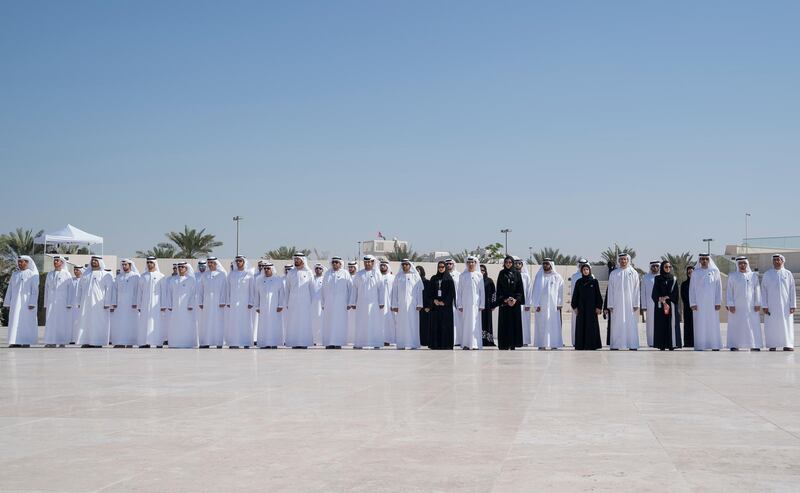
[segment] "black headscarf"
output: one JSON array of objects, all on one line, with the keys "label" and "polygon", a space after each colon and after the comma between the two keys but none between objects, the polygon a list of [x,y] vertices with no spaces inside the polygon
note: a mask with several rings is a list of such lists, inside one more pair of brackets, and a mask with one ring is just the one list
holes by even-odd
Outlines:
[{"label": "black headscarf", "polygon": [[670,263],[670,262],[665,260],[661,262],[660,267],[660,276],[665,279],[669,281],[671,281],[674,277],[674,275],[671,270],[669,273],[665,272],[664,267],[664,265]]},{"label": "black headscarf", "polygon": [[[444,261],[438,261],[437,264],[437,272],[431,277],[431,281],[445,280],[449,279],[452,280],[452,276],[447,270],[446,265]],[[440,265],[445,267],[445,271],[440,273],[438,269]]]},{"label": "black headscarf", "polygon": [[[500,271],[500,275],[504,276],[510,279],[514,279],[514,274],[518,272],[514,265],[514,259],[512,255],[507,255],[504,259],[503,265],[503,269]],[[510,268],[506,268],[505,265],[506,261],[508,261],[510,260],[512,264]]]},{"label": "black headscarf", "polygon": [[[591,265],[587,263],[588,264],[582,264],[580,267],[581,278],[587,278],[592,277],[592,272]],[[583,270],[585,266],[589,269],[589,273],[587,274],[583,274]]]},{"label": "black headscarf", "polygon": [[416,269],[422,280],[427,280],[426,275],[426,273],[423,267],[421,266],[416,266]]}]

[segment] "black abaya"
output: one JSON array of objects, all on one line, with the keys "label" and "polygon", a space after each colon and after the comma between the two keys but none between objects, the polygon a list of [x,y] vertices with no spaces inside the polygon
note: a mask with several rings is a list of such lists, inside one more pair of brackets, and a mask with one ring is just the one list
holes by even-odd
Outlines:
[{"label": "black abaya", "polygon": [[693,314],[690,305],[689,296],[690,278],[681,283],[680,289],[683,311],[682,309],[683,321],[683,333],[684,331],[683,343],[684,347],[694,347]]},{"label": "black abaya", "polygon": [[[429,346],[430,334],[431,315],[430,311],[426,311],[424,309],[419,311],[419,321],[420,343],[423,346]],[[429,309],[431,305],[430,281],[426,278],[422,277],[423,289],[423,306]]]},{"label": "black abaya", "polygon": [[484,278],[485,302],[484,310],[481,312],[482,324],[482,330],[483,346],[494,346],[492,310],[496,307],[496,290],[494,282],[487,275]]},{"label": "black abaya", "polygon": [[[428,348],[432,349],[439,349],[452,350],[454,345],[454,329],[453,305],[455,298],[455,285],[449,273],[437,274],[430,279],[431,301],[429,307],[431,308],[430,315],[430,331]],[[444,302],[443,306],[434,304],[433,301]]]},{"label": "black abaya", "polygon": [[[522,314],[521,309],[525,301],[522,278],[520,273],[514,269],[503,269],[498,276],[496,297],[499,308],[498,321],[498,349],[512,349],[523,346],[522,323]],[[517,301],[513,306],[509,306],[506,302],[510,297]]]},{"label": "black abaya", "polygon": [[582,277],[576,281],[572,296],[571,305],[573,310],[577,310],[574,346],[575,350],[593,350],[602,348],[599,323],[596,310],[603,310],[603,300],[598,281],[592,275]]},{"label": "black abaya", "polygon": [[[678,290],[678,281],[671,275],[665,275],[662,273],[655,277],[653,289],[651,296],[655,305],[653,323],[654,328],[653,347],[663,350],[668,349],[672,349],[681,347],[680,325],[677,310]],[[663,306],[659,301],[660,296],[669,298],[666,302],[669,306],[669,314],[665,314]]]}]

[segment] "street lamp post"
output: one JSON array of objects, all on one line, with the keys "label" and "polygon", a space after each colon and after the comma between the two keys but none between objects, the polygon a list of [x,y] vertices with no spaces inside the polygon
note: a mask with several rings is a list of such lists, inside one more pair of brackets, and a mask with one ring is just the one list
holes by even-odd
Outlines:
[{"label": "street lamp post", "polygon": [[745,245],[745,254],[747,255],[749,252],[749,217],[752,215],[749,213],[745,213]]},{"label": "street lamp post", "polygon": [[707,254],[710,255],[710,247],[711,243],[713,240],[713,238],[704,238],[706,239],[702,239],[702,241],[707,243]]},{"label": "street lamp post", "polygon": [[361,251],[362,253],[361,244],[363,242],[359,241],[358,242],[358,248],[357,259],[355,260],[360,260],[361,258]]},{"label": "street lamp post", "polygon": [[513,231],[511,229],[507,228],[499,230],[502,234],[503,232],[505,236],[504,250],[505,248],[505,255],[508,255],[508,233]]},{"label": "street lamp post", "polygon": [[529,246],[529,258],[531,262],[532,264],[533,262],[534,257],[533,252],[533,246]]},{"label": "street lamp post", "polygon": [[241,216],[236,215],[232,219],[236,224],[236,256],[240,255],[239,254],[239,222],[245,218]]}]

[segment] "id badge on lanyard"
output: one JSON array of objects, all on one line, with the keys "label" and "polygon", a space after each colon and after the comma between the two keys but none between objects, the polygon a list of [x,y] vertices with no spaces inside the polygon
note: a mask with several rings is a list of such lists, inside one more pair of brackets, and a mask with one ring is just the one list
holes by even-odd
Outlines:
[{"label": "id badge on lanyard", "polygon": [[442,297],[442,293],[441,286],[442,281],[440,279],[437,283],[438,287],[437,293],[437,297],[440,298]]}]

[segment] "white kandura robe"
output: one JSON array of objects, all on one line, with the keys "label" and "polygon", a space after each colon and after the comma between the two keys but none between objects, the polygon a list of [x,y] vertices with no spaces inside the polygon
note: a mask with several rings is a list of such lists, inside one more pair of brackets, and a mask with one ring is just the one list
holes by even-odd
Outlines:
[{"label": "white kandura robe", "polygon": [[206,334],[205,326],[206,320],[198,305],[201,303],[199,295],[201,285],[203,280],[209,272],[207,265],[206,270],[201,273],[199,270],[194,272],[196,298],[195,299],[196,304],[195,306],[194,313],[196,321],[198,337],[202,334]]},{"label": "white kandura robe", "polygon": [[606,305],[611,309],[610,348],[615,349],[639,349],[639,340],[637,320],[637,312],[633,311],[639,308],[640,298],[639,277],[637,272],[629,266],[625,269],[617,268],[609,275],[607,300]]},{"label": "white kandura robe", "polygon": [[80,279],[79,277],[72,277],[70,286],[69,299],[71,323],[71,332],[70,343],[74,343],[77,339],[79,330],[79,325],[80,313],[78,306],[77,296]]},{"label": "white kandura robe", "polygon": [[44,302],[46,311],[46,320],[44,340],[44,344],[51,344],[64,345],[69,344],[72,340],[73,319],[71,306],[72,286],[72,277],[64,268],[60,270],[54,270],[48,273],[45,282]]},{"label": "white kandura robe", "polygon": [[168,338],[170,348],[193,348],[197,346],[198,338],[195,312],[196,294],[196,281],[194,276],[174,276],[178,278],[171,283],[166,305],[171,314]]},{"label": "white kandura robe", "polygon": [[379,273],[375,272],[377,268],[370,271],[361,270],[354,276],[350,305],[356,306],[356,323],[354,339],[353,343],[354,347],[382,347],[384,342],[384,317],[383,310],[378,306],[385,303],[384,283],[381,281]]},{"label": "white kandura robe", "polygon": [[390,309],[390,298],[395,275],[386,273],[388,274],[382,275],[382,279],[384,284],[384,290],[385,296],[383,313],[384,315],[384,342],[390,344],[394,343],[396,338],[395,333],[395,314]]},{"label": "white kandura robe", "polygon": [[139,323],[137,337],[137,345],[161,346],[167,337],[164,320],[166,316],[161,310],[163,286],[166,282],[165,276],[161,272],[147,272],[140,274],[137,292],[137,308],[139,312]]},{"label": "white kandura robe", "polygon": [[8,344],[36,344],[38,337],[38,324],[37,315],[38,297],[39,275],[30,269],[15,271],[12,275],[3,302],[3,306],[9,308],[8,325]]},{"label": "white kandura robe", "polygon": [[696,268],[692,275],[690,286],[690,307],[696,306],[698,310],[693,310],[694,340],[694,350],[717,349],[722,348],[719,311],[714,306],[722,306],[722,287],[720,273],[715,269],[708,269]]},{"label": "white kandura robe", "polygon": [[640,307],[646,310],[645,315],[645,323],[647,343],[648,347],[653,347],[654,341],[654,313],[655,305],[652,298],[655,276],[657,275],[647,272],[649,273],[644,274],[641,280],[641,292]]},{"label": "white kandura robe", "polygon": [[228,303],[228,282],[226,273],[218,270],[214,271],[208,270],[200,279],[197,285],[197,297],[198,305],[202,305],[202,309],[198,310],[196,314],[198,318],[198,326],[199,346],[223,346],[225,331],[225,307]]},{"label": "white kandura robe", "polygon": [[284,308],[284,279],[274,275],[267,277],[262,275],[255,283],[254,293],[254,309],[258,309],[257,347],[280,346],[284,345],[283,314],[278,312],[278,308]]},{"label": "white kandura robe", "polygon": [[759,311],[755,311],[756,306],[760,307],[761,303],[760,287],[757,274],[753,272],[743,273],[737,271],[729,274],[726,291],[726,306],[735,308],[735,313],[728,313],[727,348],[761,348],[763,344]]},{"label": "white kandura robe", "polygon": [[524,305],[522,309],[522,317],[521,315],[522,325],[523,345],[527,346],[531,345],[532,340],[531,333],[531,311],[525,310],[525,306],[529,306],[533,295],[533,288],[530,276],[526,268],[524,266],[520,273],[523,281]]},{"label": "white kandura robe", "polygon": [[103,346],[109,344],[110,328],[110,309],[114,288],[112,275],[102,270],[89,270],[83,276],[79,285],[78,301],[80,305],[79,333],[76,343],[81,345]]},{"label": "white kandura robe", "polygon": [[[254,305],[250,311],[251,321],[251,325],[253,328],[252,340],[255,346],[257,344],[257,334],[259,319],[259,314],[256,310]],[[251,301],[252,299],[255,306],[255,293],[256,283],[259,278],[263,277],[263,273],[260,269],[253,272],[253,279],[251,283]]]},{"label": "white kandura robe", "polygon": [[252,305],[252,290],[253,276],[248,270],[233,270],[228,275],[228,298],[225,334],[225,341],[228,346],[236,346],[241,347],[253,345],[253,335],[252,320],[250,312]]},{"label": "white kandura robe", "polygon": [[796,287],[794,278],[791,272],[784,268],[777,270],[773,268],[767,271],[763,276],[761,283],[762,307],[769,309],[770,315],[765,315],[764,320],[765,347],[772,348],[794,347],[794,338],[793,315],[789,310],[796,307]]},{"label": "white kandura robe", "polygon": [[482,320],[482,313],[481,309],[485,307],[485,293],[483,277],[479,270],[472,272],[466,270],[461,273],[458,285],[457,300],[459,312],[462,316],[462,321],[460,338],[461,346],[473,349],[481,349],[483,337]]},{"label": "white kandura robe", "polygon": [[295,268],[287,274],[285,282],[286,307],[284,315],[286,319],[286,346],[291,347],[306,347],[314,345],[313,336],[311,309],[311,303],[314,274],[307,268]]},{"label": "white kandura robe", "polygon": [[[166,275],[160,284],[161,289],[160,296],[166,301],[172,288],[172,284],[177,280],[179,276],[170,274],[171,275]],[[171,311],[165,310],[162,313],[162,332],[165,339],[157,343],[157,345],[163,344],[168,338],[170,330],[170,326],[172,315]]]},{"label": "white kandura robe", "polygon": [[336,271],[330,270],[325,273],[321,293],[321,302],[323,310],[322,341],[322,346],[343,346],[347,344],[350,319],[354,315],[354,311],[347,309],[350,300],[352,288],[352,282],[348,273],[342,269]]},{"label": "white kandura robe", "polygon": [[562,325],[560,309],[563,305],[563,293],[564,281],[560,274],[553,271],[546,273],[542,270],[537,275],[533,283],[531,309],[535,318],[535,330],[533,346],[541,348],[559,348],[563,346]]},{"label": "white kandura robe", "polygon": [[414,272],[405,273],[401,272],[394,276],[390,296],[390,308],[399,310],[395,315],[395,340],[397,349],[415,349],[420,347],[419,320],[419,309],[423,307],[423,284]]},{"label": "white kandura robe", "polygon": [[311,287],[312,291],[311,298],[311,321],[314,345],[318,345],[322,344],[322,334],[323,318],[321,297],[324,274],[320,277],[314,276],[311,282]]},{"label": "white kandura robe", "polygon": [[140,313],[137,308],[132,307],[137,304],[138,293],[139,275],[132,272],[121,273],[114,280],[114,290],[112,294],[112,306],[115,310],[110,314],[111,322],[111,344],[116,345],[134,345],[138,344],[139,320]]}]

